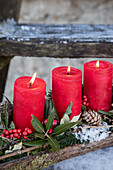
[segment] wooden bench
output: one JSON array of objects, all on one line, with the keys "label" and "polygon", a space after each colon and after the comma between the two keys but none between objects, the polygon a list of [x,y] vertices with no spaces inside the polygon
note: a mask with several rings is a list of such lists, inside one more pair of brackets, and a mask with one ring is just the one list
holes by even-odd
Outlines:
[{"label": "wooden bench", "polygon": [[[113,25],[61,25],[39,24],[16,24],[13,20],[11,24],[10,22],[0,24],[0,77],[1,81],[0,86],[0,91],[3,93],[5,85],[8,69],[9,64],[12,57],[17,56],[21,56],[25,57],[27,56],[34,57],[34,56],[38,57],[71,58],[91,58],[95,57],[104,58],[109,58],[113,57]],[[0,95],[0,102],[2,99],[2,95]]]}]

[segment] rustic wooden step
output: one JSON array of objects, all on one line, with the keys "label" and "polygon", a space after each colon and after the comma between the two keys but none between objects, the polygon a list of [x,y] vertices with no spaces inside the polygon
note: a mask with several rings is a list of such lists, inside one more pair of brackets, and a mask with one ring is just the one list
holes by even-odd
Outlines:
[{"label": "rustic wooden step", "polygon": [[113,25],[61,25],[39,24],[17,24],[13,23],[12,26],[10,23],[6,24],[1,23],[3,24],[0,24],[0,56],[5,56],[3,57],[19,55],[17,56],[47,57],[64,58],[66,57],[71,58],[98,57],[102,58],[106,57],[108,58],[113,57]]}]

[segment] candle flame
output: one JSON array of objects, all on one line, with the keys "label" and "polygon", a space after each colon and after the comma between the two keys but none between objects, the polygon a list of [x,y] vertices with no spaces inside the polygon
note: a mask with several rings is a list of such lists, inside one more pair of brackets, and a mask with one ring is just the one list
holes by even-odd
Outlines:
[{"label": "candle flame", "polygon": [[29,80],[30,88],[31,86],[34,82],[37,75],[37,73],[34,73],[30,81]]},{"label": "candle flame", "polygon": [[99,66],[99,61],[97,61],[96,63],[96,67],[98,70]]},{"label": "candle flame", "polygon": [[71,73],[70,72],[71,67],[69,66],[68,65],[67,74]]}]

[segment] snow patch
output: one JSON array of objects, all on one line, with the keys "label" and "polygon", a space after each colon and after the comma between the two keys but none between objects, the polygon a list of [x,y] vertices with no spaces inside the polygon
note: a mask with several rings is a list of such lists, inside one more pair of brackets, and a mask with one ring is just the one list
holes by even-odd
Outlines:
[{"label": "snow patch", "polygon": [[[80,126],[79,127],[81,130],[82,131],[78,131],[80,132],[75,133],[75,137],[76,137],[78,141],[79,139],[81,143],[86,142],[91,142],[91,143],[95,141],[99,141],[103,139],[104,139],[109,136],[108,130],[110,129],[107,127],[103,127],[89,128],[84,128]],[[105,122],[103,122],[103,125],[107,125],[107,123]],[[75,127],[75,131],[76,130],[78,127]]]}]

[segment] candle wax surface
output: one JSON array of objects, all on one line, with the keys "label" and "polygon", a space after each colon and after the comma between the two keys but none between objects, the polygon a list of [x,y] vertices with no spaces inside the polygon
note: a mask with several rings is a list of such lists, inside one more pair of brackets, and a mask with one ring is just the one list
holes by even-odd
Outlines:
[{"label": "candle wax surface", "polygon": [[81,99],[82,81],[82,72],[80,70],[71,67],[71,71],[70,71],[68,76],[67,74],[67,66],[62,66],[64,67],[58,67],[54,69],[53,68],[52,75],[52,96],[55,107],[57,111],[57,113],[60,119],[63,117],[64,113],[71,101],[72,101],[72,113],[70,118],[71,120],[73,116],[78,115],[80,114],[81,108]]},{"label": "candle wax surface", "polygon": [[88,99],[90,105],[89,106],[91,110],[92,110],[99,111],[97,110],[109,111],[111,109],[112,95],[112,64],[110,62],[104,61],[99,61],[99,68],[96,68],[96,61],[91,61],[84,64],[84,95],[86,95]]},{"label": "candle wax surface", "polygon": [[29,82],[31,78],[31,77],[24,76],[19,78],[15,81],[14,88],[14,105],[13,114],[13,118],[16,128],[20,128],[20,129],[24,130],[25,127],[28,127],[32,129],[33,131],[33,127],[31,123],[32,115],[36,116],[40,121],[42,121],[44,114],[45,95],[46,89],[46,85],[45,81],[39,78],[36,78],[34,82],[30,88]]}]

